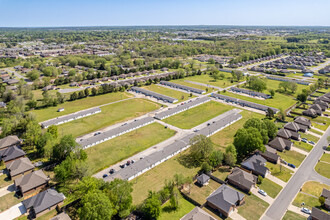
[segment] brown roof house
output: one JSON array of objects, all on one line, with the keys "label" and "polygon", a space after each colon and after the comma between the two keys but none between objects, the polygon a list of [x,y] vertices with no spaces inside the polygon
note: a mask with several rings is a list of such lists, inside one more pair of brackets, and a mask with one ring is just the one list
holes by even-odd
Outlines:
[{"label": "brown roof house", "polygon": [[16,188],[16,192],[20,195],[25,196],[32,193],[38,192],[47,187],[49,180],[49,178],[44,174],[42,170],[38,170],[22,176],[14,180],[14,183]]},{"label": "brown roof house", "polygon": [[202,209],[196,206],[193,210],[181,218],[180,220],[214,220],[216,219],[212,217],[212,216]]},{"label": "brown roof house", "polygon": [[311,218],[313,220],[330,220],[330,215],[328,213],[324,212],[319,209],[315,207],[312,207],[312,211]]},{"label": "brown roof house", "polygon": [[291,131],[283,128],[278,131],[277,136],[285,139],[293,139],[299,141],[300,139],[300,134],[297,132]]},{"label": "brown roof house", "polygon": [[34,196],[27,199],[22,202],[27,211],[28,215],[29,215],[30,219],[39,217],[40,216],[52,210],[58,206],[62,205],[65,198],[65,197],[62,193],[58,193],[56,190],[52,189],[48,189],[42,192],[41,192]]},{"label": "brown roof house", "polygon": [[266,149],[265,152],[259,151],[259,154],[268,161],[273,163],[276,164],[279,162],[280,157],[277,153],[277,150],[267,145],[265,145]]},{"label": "brown roof house", "polygon": [[300,116],[296,117],[294,121],[295,123],[303,125],[309,127],[307,128],[311,128],[311,121],[308,119],[304,117]]},{"label": "brown roof house", "polygon": [[34,170],[34,166],[31,162],[27,157],[23,157],[13,161],[7,165],[8,177],[14,180],[19,177],[26,174],[31,172]]},{"label": "brown roof house", "polygon": [[257,182],[257,177],[251,173],[245,171],[241,169],[236,167],[237,168],[234,168],[232,172],[227,178],[228,178],[228,182],[233,185],[244,191],[248,192],[251,191],[252,187],[255,187]]},{"label": "brown roof house", "polygon": [[13,136],[8,136],[4,138],[0,139],[0,150],[5,149],[12,146],[21,144],[21,143],[20,139],[15,135],[11,135]]},{"label": "brown roof house", "polygon": [[286,149],[286,150],[290,150],[293,145],[293,143],[291,141],[284,139],[280,137],[276,137],[276,138],[269,142],[268,145],[273,148],[279,151],[282,151]]},{"label": "brown roof house", "polygon": [[253,156],[247,159],[241,163],[242,168],[252,171],[253,174],[263,176],[261,177],[265,177],[268,175],[269,171],[269,169],[265,166],[267,161],[267,160],[260,155],[258,154],[254,154]]},{"label": "brown roof house", "polygon": [[245,195],[242,193],[224,184],[223,184],[216,190],[207,198],[207,205],[213,209],[218,211],[220,214],[220,216],[224,216],[227,217],[234,211],[235,207],[242,205],[244,203]]},{"label": "brown roof house", "polygon": [[201,173],[201,175],[197,177],[197,183],[201,185],[201,186],[208,185],[210,178],[209,176],[203,173],[202,175]]},{"label": "brown roof house", "polygon": [[285,129],[295,132],[306,132],[308,128],[306,128],[308,127],[300,124],[298,124],[294,122],[290,122],[288,123],[284,126]]},{"label": "brown roof house", "polygon": [[324,188],[322,192],[321,196],[325,198],[325,203],[324,205],[326,209],[330,210],[330,191]]},{"label": "brown roof house", "polygon": [[4,162],[6,165],[11,162],[20,158],[24,157],[26,154],[20,147],[16,146],[12,146],[10,147],[0,151],[0,157]]}]

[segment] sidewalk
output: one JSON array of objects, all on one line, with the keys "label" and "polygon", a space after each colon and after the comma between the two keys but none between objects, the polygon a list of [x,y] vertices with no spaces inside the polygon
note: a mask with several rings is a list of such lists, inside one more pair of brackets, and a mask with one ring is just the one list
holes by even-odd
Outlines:
[{"label": "sidewalk", "polygon": [[10,193],[14,191],[15,189],[15,188],[14,184],[11,184],[11,185],[4,187],[0,189],[0,197],[1,197]]},{"label": "sidewalk", "polygon": [[283,187],[285,187],[287,183],[274,176],[273,176],[270,174],[269,174],[265,177],[272,181]]},{"label": "sidewalk", "polygon": [[292,145],[291,150],[293,150],[297,152],[307,156],[309,153],[303,150],[293,146]]}]

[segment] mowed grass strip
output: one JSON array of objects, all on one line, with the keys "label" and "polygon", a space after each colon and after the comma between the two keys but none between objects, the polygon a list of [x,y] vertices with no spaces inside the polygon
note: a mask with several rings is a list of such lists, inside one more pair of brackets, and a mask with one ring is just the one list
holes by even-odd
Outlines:
[{"label": "mowed grass strip", "polygon": [[187,78],[172,80],[171,82],[182,85],[187,86],[194,88],[200,89],[206,91],[208,90],[208,93],[214,90],[211,88],[209,88],[206,86],[196,84],[187,82],[185,81],[189,80],[189,77],[185,77]]},{"label": "mowed grass strip", "polygon": [[219,79],[215,81],[214,80],[211,76],[207,74],[192,76],[184,78],[184,80],[192,81],[202,83],[208,85],[216,86],[222,88],[223,88],[237,84],[239,83],[237,82],[231,82],[231,77],[232,77],[231,73],[224,72],[220,72],[220,74],[224,74],[225,76],[225,78],[223,79]]},{"label": "mowed grass strip", "polygon": [[[36,116],[38,122],[40,122],[48,120],[54,118],[72,113],[104,104],[113,102],[133,97],[131,94],[122,92],[117,92],[119,93],[110,93],[102,95],[96,96],[91,96],[86,98],[73,101],[64,102],[63,104],[59,104],[58,106],[35,110],[32,111]],[[65,110],[61,112],[56,112],[60,108],[64,108]]]},{"label": "mowed grass strip", "polygon": [[275,164],[268,162],[266,165],[267,169],[268,167],[272,175],[280,179],[285,182],[286,182],[291,178],[293,171],[285,167],[280,165],[281,164]]},{"label": "mowed grass strip", "polygon": [[280,191],[282,190],[282,186],[279,185],[275,183],[270,180],[265,178],[259,186],[259,188],[265,191],[270,197],[275,198]]},{"label": "mowed grass strip", "polygon": [[330,154],[325,153],[325,155],[324,153],[320,160],[324,162],[326,162],[330,163]]},{"label": "mowed grass strip", "polygon": [[185,111],[165,119],[163,121],[167,123],[183,129],[189,129],[194,127],[215,117],[233,108],[232,106],[227,105],[217,102],[213,101],[209,101],[209,102],[203,104],[187,110]]},{"label": "mowed grass strip", "polygon": [[224,151],[227,146],[233,143],[234,139],[234,136],[239,128],[243,128],[244,123],[249,119],[252,118],[257,118],[261,119],[265,117],[264,115],[257,113],[244,110],[240,113],[242,115],[242,119],[241,119],[237,121],[233,124],[229,126],[218,132],[210,137],[216,148]]},{"label": "mowed grass strip", "polygon": [[161,105],[157,103],[144,99],[131,99],[101,107],[101,112],[96,114],[66,123],[58,125],[58,129],[60,136],[71,134],[76,137],[98,130],[111,125],[117,123],[131,119],[142,115],[155,110],[159,109]]},{"label": "mowed grass strip", "polygon": [[193,98],[197,96],[192,95],[190,98],[190,94],[188,93],[187,93],[172,89],[166,87],[153,84],[148,86],[142,87],[142,88],[155,92],[161,94],[174,98],[176,98],[179,102],[187,100],[191,98]]},{"label": "mowed grass strip", "polygon": [[238,214],[239,214],[246,219],[251,220],[258,220],[266,210],[269,205],[269,204],[256,196],[252,194],[253,195],[249,195],[245,194],[245,204],[236,208],[238,209]]},{"label": "mowed grass strip", "polygon": [[306,220],[306,217],[303,216],[291,211],[287,211],[283,218],[283,220]]},{"label": "mowed grass strip", "polygon": [[303,141],[297,142],[299,141],[293,141],[294,145],[294,146],[307,152],[311,151],[311,150],[313,147],[313,145],[307,143],[301,142]]},{"label": "mowed grass strip", "polygon": [[316,172],[317,172],[322,175],[328,178],[330,178],[330,164],[328,163],[323,162],[319,162],[315,167]]},{"label": "mowed grass strip", "polygon": [[297,167],[300,166],[300,165],[305,158],[306,156],[293,150],[290,151],[278,152],[278,155],[280,155],[280,157],[289,163],[293,164]]},{"label": "mowed grass strip", "polygon": [[86,149],[86,152],[88,156],[87,162],[94,173],[106,168],[111,165],[123,160],[152,146],[157,144],[173,136],[176,132],[173,130],[164,128],[164,126],[156,122],[125,134],[110,140]]},{"label": "mowed grass strip", "polygon": [[172,210],[171,207],[170,203],[168,200],[162,207],[162,209],[160,217],[159,216],[158,220],[163,220],[180,219],[185,215],[195,208],[195,206],[191,203],[185,199],[179,194],[178,197],[178,202],[179,206],[176,210]]},{"label": "mowed grass strip", "polygon": [[2,212],[19,203],[25,199],[23,198],[19,198],[15,197],[15,192],[10,192],[12,193],[9,193],[1,197],[0,202],[0,212]]}]

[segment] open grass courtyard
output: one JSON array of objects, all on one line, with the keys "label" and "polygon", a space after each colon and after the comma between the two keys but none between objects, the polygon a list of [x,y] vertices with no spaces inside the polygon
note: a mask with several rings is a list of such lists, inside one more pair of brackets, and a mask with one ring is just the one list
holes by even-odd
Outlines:
[{"label": "open grass courtyard", "polygon": [[142,87],[142,88],[155,92],[161,94],[174,98],[176,98],[179,102],[188,100],[188,99],[196,97],[197,96],[192,95],[191,97],[189,93],[183,92],[169,88],[165,87],[166,86],[161,86],[153,84],[148,86]]}]

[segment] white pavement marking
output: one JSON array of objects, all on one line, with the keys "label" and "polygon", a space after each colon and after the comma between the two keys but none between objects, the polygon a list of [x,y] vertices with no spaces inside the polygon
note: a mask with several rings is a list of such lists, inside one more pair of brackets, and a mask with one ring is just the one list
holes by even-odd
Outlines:
[{"label": "white pavement marking", "polygon": [[270,174],[269,174],[265,177],[272,181],[283,187],[285,187],[285,186],[287,183],[274,176]]},{"label": "white pavement marking", "polygon": [[1,197],[10,193],[14,191],[15,189],[15,188],[14,184],[11,184],[11,185],[4,187],[0,189],[0,197]]},{"label": "white pavement marking", "polygon": [[293,146],[292,145],[291,150],[293,150],[299,153],[307,156],[309,153],[303,150]]},{"label": "white pavement marking", "polygon": [[0,214],[0,219],[7,220],[11,220],[16,218],[26,213],[27,211],[22,203],[19,203],[15,205],[1,213]]}]

